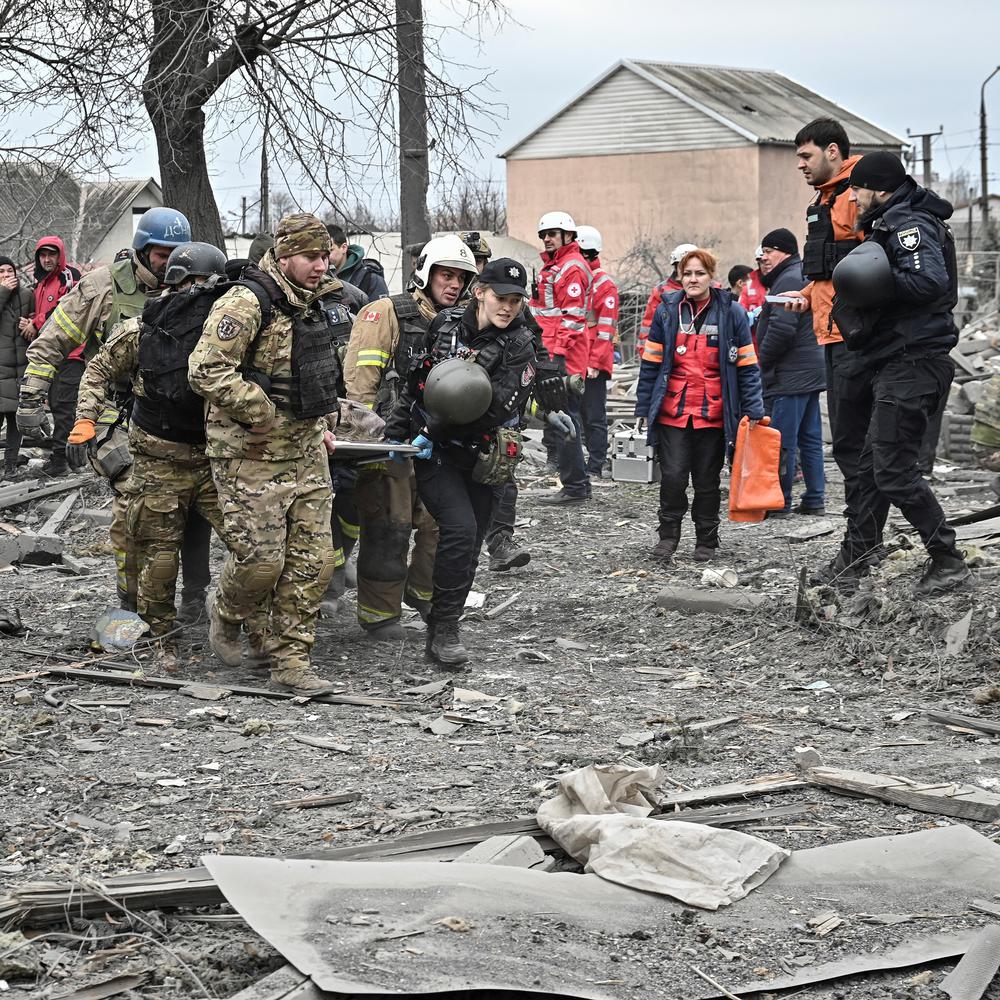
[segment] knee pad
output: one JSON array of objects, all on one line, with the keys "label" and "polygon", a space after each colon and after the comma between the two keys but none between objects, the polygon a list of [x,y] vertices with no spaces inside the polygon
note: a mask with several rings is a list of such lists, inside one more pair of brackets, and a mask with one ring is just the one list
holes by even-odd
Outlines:
[{"label": "knee pad", "polygon": [[146,564],[146,574],[153,580],[160,582],[166,582],[175,583],[178,575],[179,561],[176,550],[161,550],[147,557]]},{"label": "knee pad", "polygon": [[258,561],[248,564],[226,563],[226,575],[231,586],[239,590],[246,601],[256,603],[264,599],[274,590],[283,568],[283,562],[274,560],[272,561]]},{"label": "knee pad", "polygon": [[358,575],[374,582],[397,582],[405,579],[410,530],[409,526],[394,525],[387,522],[380,522],[372,532],[366,531],[359,542]]}]

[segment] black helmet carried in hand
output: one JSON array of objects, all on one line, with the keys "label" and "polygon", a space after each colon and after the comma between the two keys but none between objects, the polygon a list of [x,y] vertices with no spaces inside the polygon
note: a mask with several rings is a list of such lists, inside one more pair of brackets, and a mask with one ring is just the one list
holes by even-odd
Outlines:
[{"label": "black helmet carried in hand", "polygon": [[428,414],[437,420],[450,425],[459,426],[470,424],[482,417],[489,407],[492,400],[492,387],[489,377],[483,367],[472,361],[456,357],[446,359],[433,366],[424,383],[423,402]]},{"label": "black helmet carried in hand", "polygon": [[838,300],[848,306],[860,309],[874,308],[883,304],[892,297],[894,285],[890,263],[882,246],[874,241],[865,241],[847,254],[836,266],[832,274],[832,281]]},{"label": "black helmet carried in hand", "polygon": [[225,254],[214,245],[202,242],[188,242],[174,249],[169,256],[164,273],[164,285],[175,286],[190,278],[201,277],[207,278],[215,275],[221,278],[225,277],[227,260]]}]

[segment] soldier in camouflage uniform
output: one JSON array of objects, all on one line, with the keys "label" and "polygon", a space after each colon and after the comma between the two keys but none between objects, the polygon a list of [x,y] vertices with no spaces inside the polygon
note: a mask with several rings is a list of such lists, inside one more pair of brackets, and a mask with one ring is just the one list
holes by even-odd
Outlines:
[{"label": "soldier in camouflage uniform", "polygon": [[[433,594],[433,569],[438,533],[437,526],[419,499],[411,460],[368,466],[359,471],[355,495],[360,520],[357,612],[360,625],[369,637],[378,641],[402,639],[406,636],[399,622],[403,599],[426,619]],[[477,272],[473,253],[457,235],[434,238],[423,248],[413,279],[415,290],[375,301],[363,309],[353,328],[345,361],[345,381],[348,398],[373,408],[384,420],[392,413],[404,385],[414,355],[422,350],[423,338],[439,310],[455,305]],[[414,552],[406,566],[411,530],[416,529]]]},{"label": "soldier in camouflage uniform", "polygon": [[266,317],[258,294],[244,286],[228,291],[215,303],[188,364],[190,385],[209,402],[206,428],[207,448],[223,514],[225,535],[229,551],[210,616],[209,638],[214,653],[229,666],[241,663],[240,626],[263,605],[270,608],[269,630],[264,637],[274,684],[308,697],[328,692],[332,686],[314,673],[310,659],[318,607],[332,575],[336,559],[330,529],[332,501],[328,454],[333,446],[328,415],[337,410],[336,384],[341,372],[326,313],[317,303],[340,286],[327,272],[331,240],[325,226],[311,214],[297,213],[284,218],[276,229],[274,247],[263,255],[259,270],[247,268],[242,275],[269,289],[274,306]]},{"label": "soldier in camouflage uniform", "polygon": [[140,317],[129,318],[119,325],[88,365],[81,382],[73,437],[88,439],[119,382],[132,382],[135,399],[128,432],[133,468],[124,492],[129,499],[125,524],[136,549],[138,575],[137,610],[156,638],[172,632],[176,616],[174,600],[180,550],[189,513],[196,510],[222,535],[222,518],[205,446],[203,401],[188,388],[185,352],[200,335],[213,285],[225,275],[226,256],[216,247],[202,243],[188,243],[171,253],[163,281],[173,291],[148,302]]},{"label": "soldier in camouflage uniform", "polygon": [[[50,420],[44,407],[53,379],[69,353],[84,344],[84,358],[92,358],[102,342],[121,320],[139,315],[150,292],[158,288],[168,258],[173,249],[191,240],[190,225],[182,214],[168,207],[148,210],[139,220],[132,250],[126,258],[87,273],[75,287],[61,299],[37,337],[28,348],[25,378],[21,384],[17,420],[18,427],[27,439],[42,440],[49,434]],[[116,562],[118,594],[123,608],[136,609],[135,555],[126,528],[127,497],[121,492],[126,480],[124,476],[112,484],[114,496],[109,534]],[[109,408],[100,420],[103,425],[118,419],[114,408]]]}]

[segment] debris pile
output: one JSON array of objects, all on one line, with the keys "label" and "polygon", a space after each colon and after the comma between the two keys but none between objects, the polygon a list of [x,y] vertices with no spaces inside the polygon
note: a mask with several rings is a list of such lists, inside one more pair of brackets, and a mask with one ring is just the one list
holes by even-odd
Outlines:
[{"label": "debris pile", "polygon": [[958,345],[950,352],[956,367],[955,378],[951,388],[942,421],[938,455],[959,466],[971,466],[975,464],[970,442],[970,438],[976,405],[982,397],[986,382],[1000,371],[1000,313],[993,311],[969,322],[960,332]]}]

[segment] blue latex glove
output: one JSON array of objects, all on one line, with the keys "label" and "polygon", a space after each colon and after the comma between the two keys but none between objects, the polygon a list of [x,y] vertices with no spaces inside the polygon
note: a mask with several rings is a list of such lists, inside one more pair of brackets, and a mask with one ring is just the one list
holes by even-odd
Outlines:
[{"label": "blue latex glove", "polygon": [[[399,462],[405,462],[410,456],[407,454],[402,454],[394,451],[390,451],[389,456],[391,460]],[[391,439],[386,442],[391,445],[395,445],[402,444],[403,442]]]},{"label": "blue latex glove", "polygon": [[433,449],[433,442],[422,434],[418,434],[410,443],[414,446],[418,447],[422,449],[411,457],[416,459],[430,459]]}]

